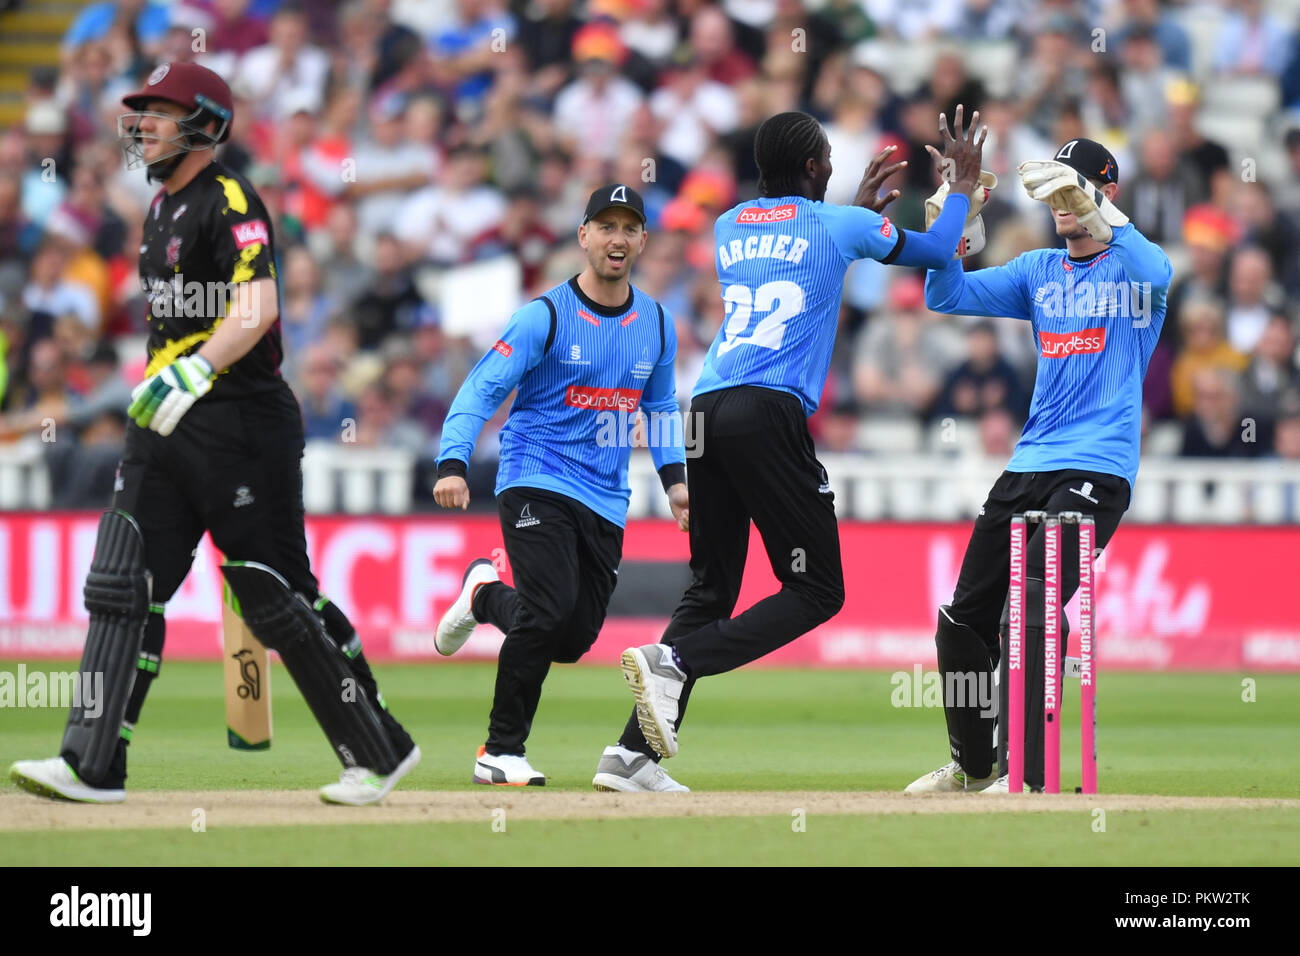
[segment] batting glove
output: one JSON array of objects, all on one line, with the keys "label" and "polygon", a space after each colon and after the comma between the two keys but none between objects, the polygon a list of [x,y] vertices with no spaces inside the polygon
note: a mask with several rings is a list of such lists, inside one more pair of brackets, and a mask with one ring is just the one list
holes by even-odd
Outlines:
[{"label": "batting glove", "polygon": [[[996,187],[998,180],[994,173],[982,170],[977,180],[976,186],[970,195],[970,204],[962,236],[957,248],[954,258],[961,258],[981,251],[985,244],[985,232],[982,218],[979,214],[992,189]],[[939,216],[950,190],[950,182],[944,181],[933,195],[926,199],[924,204],[926,230],[928,231]]]},{"label": "batting glove", "polygon": [[1056,161],[1025,161],[1018,168],[1023,185],[1032,199],[1044,202],[1053,209],[1071,213],[1092,238],[1103,243],[1110,243],[1114,230],[1128,224],[1129,220],[1108,198],[1081,174],[1072,168]]},{"label": "batting glove", "polygon": [[140,384],[132,392],[133,400],[127,414],[142,428],[147,427],[165,437],[171,434],[181,419],[197,399],[203,397],[211,390],[216,374],[208,361],[197,354],[180,358]]}]

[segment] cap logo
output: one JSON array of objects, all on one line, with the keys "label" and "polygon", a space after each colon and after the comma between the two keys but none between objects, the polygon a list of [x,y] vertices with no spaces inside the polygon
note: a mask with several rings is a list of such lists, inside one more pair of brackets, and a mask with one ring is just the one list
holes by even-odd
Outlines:
[{"label": "cap logo", "polygon": [[1110,159],[1108,159],[1105,166],[1102,171],[1100,175],[1104,178],[1110,176],[1111,168],[1112,164]]},{"label": "cap logo", "polygon": [[1060,159],[1066,159],[1070,158],[1072,151],[1079,141],[1078,140],[1072,140],[1063,145],[1055,158]]},{"label": "cap logo", "polygon": [[168,74],[171,64],[165,63],[158,66],[149,76],[146,85],[153,86],[161,82]]},{"label": "cap logo", "polygon": [[610,196],[610,202],[628,202],[625,185],[618,185],[613,190]]}]

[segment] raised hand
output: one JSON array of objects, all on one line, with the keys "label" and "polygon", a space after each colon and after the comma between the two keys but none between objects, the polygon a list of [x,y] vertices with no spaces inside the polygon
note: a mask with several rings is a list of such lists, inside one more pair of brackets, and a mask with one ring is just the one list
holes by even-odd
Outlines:
[{"label": "raised hand", "polygon": [[963,127],[963,105],[958,105],[954,116],[955,132],[949,125],[946,114],[939,113],[939,130],[943,148],[942,154],[930,144],[925,147],[935,161],[942,178],[949,183],[954,191],[969,194],[974,188],[981,171],[982,150],[987,134],[987,127],[979,127],[980,114],[977,110],[972,115],[969,127]]},{"label": "raised hand", "polygon": [[854,199],[853,205],[869,209],[878,213],[883,211],[887,205],[901,195],[901,191],[896,188],[883,196],[879,195],[880,188],[893,174],[907,166],[906,160],[888,166],[884,165],[896,150],[898,146],[891,145],[886,147],[872,159],[863,176]]}]

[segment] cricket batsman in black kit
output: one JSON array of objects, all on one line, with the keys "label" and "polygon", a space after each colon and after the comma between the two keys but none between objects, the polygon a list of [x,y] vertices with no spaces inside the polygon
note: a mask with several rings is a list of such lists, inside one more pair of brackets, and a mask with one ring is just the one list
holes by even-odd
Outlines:
[{"label": "cricket batsman in black kit", "polygon": [[227,559],[221,568],[251,632],[282,659],[344,767],[340,780],[321,789],[325,802],[359,805],[380,801],[419,760],[420,750],[386,709],[354,629],[343,612],[320,594],[306,551],[301,463],[304,440],[299,405],[278,371],[282,353],[271,224],[266,209],[249,183],[214,160],[214,148],[226,139],[234,113],[230,91],[218,74],[190,63],[159,65],[140,91],[125,97],[119,132],[130,169],[143,164],[162,186],[146,215],[139,269],[149,304],[149,360],[145,379],[133,392],[125,451],[117,472],[112,507],[102,517],[84,598],[90,621],[80,671],[104,673],[105,703],[97,716],[73,706],[58,758],[14,763],[10,777],[33,793],[86,802],[124,801],[127,746],[164,652],[164,605],[183,581],[205,529]]},{"label": "cricket batsman in black kit", "polygon": [[[1028,420],[1007,467],[992,488],[977,517],[951,604],[939,607],[936,635],[938,668],[943,673],[950,762],[910,784],[905,792],[1008,792],[1006,723],[996,716],[1007,713],[1008,667],[1003,647],[1009,627],[1010,523],[1014,513],[1076,511],[1094,517],[1097,550],[1106,547],[1129,504],[1139,462],[1143,380],[1162,327],[1172,269],[1166,254],[1137,230],[1114,204],[1120,179],[1115,159],[1102,144],[1081,137],[1063,144],[1052,160],[1022,162],[1018,172],[1029,195],[1051,207],[1056,230],[1067,248],[1030,251],[999,267],[964,272],[959,261],[929,272],[926,283],[926,305],[936,312],[977,316],[1005,316],[1028,320],[1038,348],[1037,375]],[[1028,525],[1025,583],[1025,783],[1041,791],[1044,781],[1044,539],[1041,523]],[[1059,661],[1065,661],[1068,629],[1064,608],[1080,581],[1077,562],[1061,561],[1059,606],[1046,611],[1057,615],[1060,639]],[[957,686],[985,688],[990,699],[993,670],[1000,670],[998,701],[957,699]],[[1059,542],[1061,555],[1078,555],[1078,524],[1062,523]]]},{"label": "cricket batsman in black kit", "polygon": [[[757,131],[754,152],[760,174],[759,197],[725,212],[715,224],[716,265],[727,316],[707,354],[691,405],[703,451],[688,467],[692,580],[659,644],[626,649],[621,667],[637,702],[619,744],[652,760],[677,754],[677,732],[695,681],[756,661],[834,616],[845,598],[838,532],[829,478],[816,457],[806,420],[818,407],[831,359],[846,269],[856,259],[873,258],[888,264],[938,268],[951,259],[973,221],[972,197],[985,195],[978,184],[983,139],[975,113],[969,134],[962,132],[959,111],[957,139],[950,137],[945,152],[953,171],[951,191],[932,225],[924,234],[900,229],[881,213],[898,192],[879,195],[881,184],[902,165],[885,166],[893,147],[879,153],[866,170],[852,207],[823,202],[832,169],[829,143],[818,121],[804,113],[781,113],[766,120]],[[780,589],[733,618],[746,560],[751,519],[761,536]]]},{"label": "cricket batsman in black kit", "polygon": [[[503,429],[495,489],[503,535],[515,587],[501,583],[491,560],[477,559],[466,569],[460,594],[437,625],[435,645],[444,656],[457,652],[480,622],[490,623],[507,635],[501,648],[487,740],[478,750],[471,780],[486,785],[541,786],[547,779],[526,760],[525,747],[551,663],[576,663],[596,640],[617,580],[629,497],[627,470],[638,411],[644,409],[649,448],[678,526],[685,532],[689,521],[682,431],[675,386],[676,335],[673,319],[656,301],[630,284],[630,270],[647,242],[643,199],[630,185],[610,184],[592,192],[577,236],[587,261],[583,272],[515,311],[498,341],[468,375],[452,404],[442,432],[434,499],[445,508],[467,508],[470,496],[464,477],[479,431],[513,389],[517,394]],[[593,783],[600,789],[639,791],[685,790],[643,755],[610,746],[601,757]]]}]

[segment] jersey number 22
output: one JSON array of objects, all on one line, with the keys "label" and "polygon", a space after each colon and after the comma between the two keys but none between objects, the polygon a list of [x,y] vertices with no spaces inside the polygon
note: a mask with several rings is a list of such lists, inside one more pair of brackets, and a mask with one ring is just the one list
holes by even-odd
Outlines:
[{"label": "jersey number 22", "polygon": [[[739,283],[730,284],[723,293],[726,312],[723,341],[718,346],[717,355],[721,356],[736,346],[747,344],[775,350],[781,348],[786,322],[804,309],[804,292],[798,284],[788,281],[771,281],[751,290],[749,286]],[[767,314],[750,330],[750,322],[754,311]]]}]

